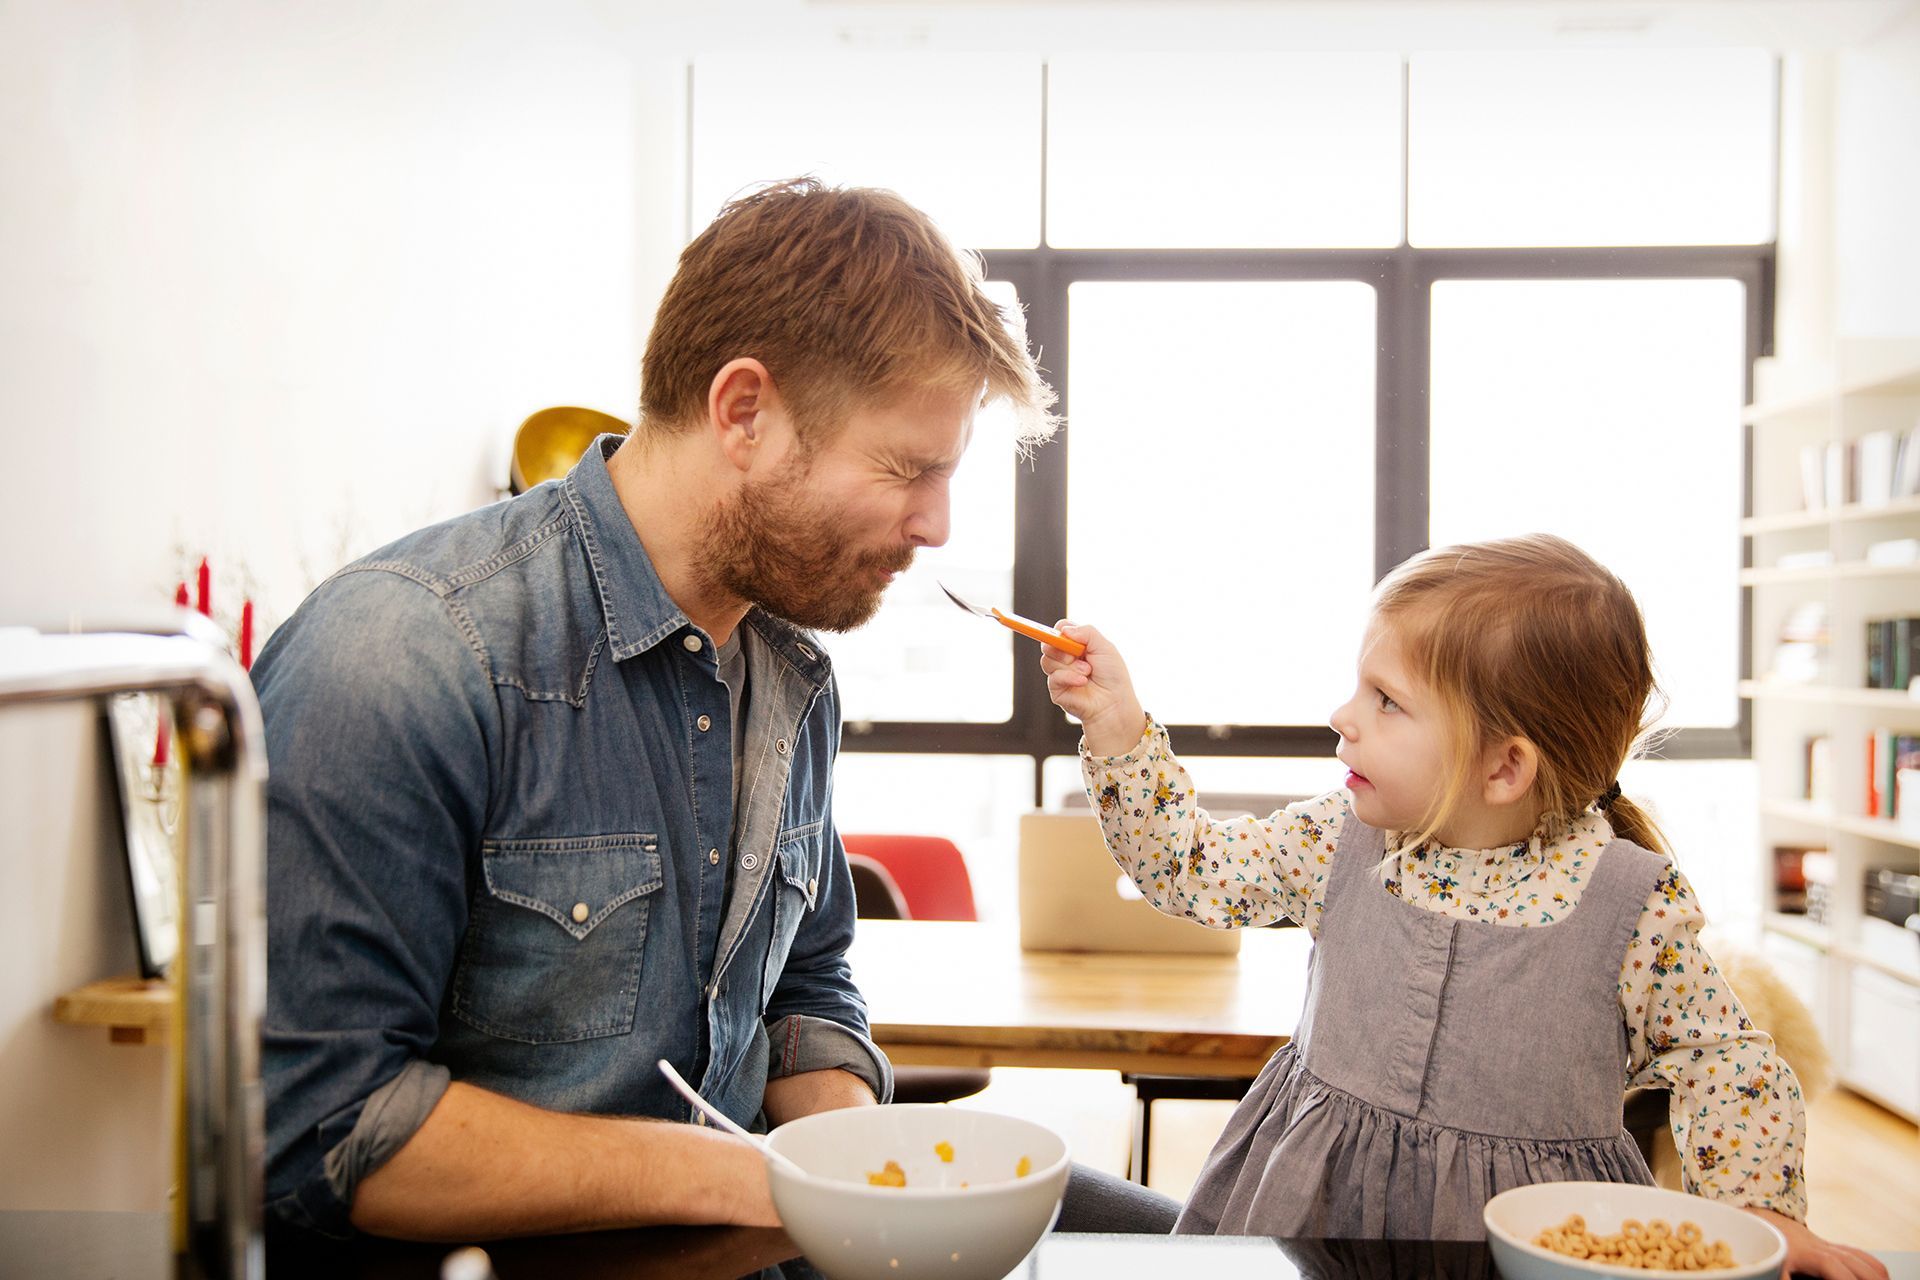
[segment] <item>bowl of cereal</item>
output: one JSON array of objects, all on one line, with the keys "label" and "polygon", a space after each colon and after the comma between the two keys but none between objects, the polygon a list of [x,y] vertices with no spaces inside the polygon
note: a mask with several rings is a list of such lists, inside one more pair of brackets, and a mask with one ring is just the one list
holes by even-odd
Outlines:
[{"label": "bowl of cereal", "polygon": [[1661,1188],[1631,1184],[1594,1182],[1555,1182],[1514,1188],[1490,1199],[1482,1212],[1494,1261],[1505,1280],[1582,1280],[1595,1276],[1643,1277],[1658,1280],[1679,1276],[1710,1276],[1718,1280],[1755,1280],[1780,1276],[1786,1252],[1786,1240],[1770,1223],[1733,1206]]},{"label": "bowl of cereal", "polygon": [[815,1267],[834,1280],[896,1280],[903,1276],[966,1280],[999,1280],[1018,1265],[1054,1220],[1068,1176],[1069,1162],[1065,1141],[1044,1126],[1015,1117],[939,1104],[903,1104],[822,1111],[784,1124],[767,1135],[767,1144],[798,1166],[798,1173],[777,1161],[767,1162],[772,1198],[788,1234]]}]

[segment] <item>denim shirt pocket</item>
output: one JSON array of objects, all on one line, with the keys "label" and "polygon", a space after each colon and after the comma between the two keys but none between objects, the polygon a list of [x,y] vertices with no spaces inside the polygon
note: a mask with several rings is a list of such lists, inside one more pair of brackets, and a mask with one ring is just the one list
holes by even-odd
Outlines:
[{"label": "denim shirt pocket", "polygon": [[814,909],[825,853],[827,826],[823,820],[779,832],[776,841],[776,884],[774,894],[772,929],[763,984],[763,1002],[769,1000],[783,970],[793,942],[806,915]]},{"label": "denim shirt pocket", "polygon": [[574,1041],[629,1033],[633,1026],[651,904],[649,896],[663,885],[660,838],[647,833],[570,838],[485,840],[481,852],[485,884],[475,893],[452,988],[452,1014],[485,1034],[531,1044]]}]

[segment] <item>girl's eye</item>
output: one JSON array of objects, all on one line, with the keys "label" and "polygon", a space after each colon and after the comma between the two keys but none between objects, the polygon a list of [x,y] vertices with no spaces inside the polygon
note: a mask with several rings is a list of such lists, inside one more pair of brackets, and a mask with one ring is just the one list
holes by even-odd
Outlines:
[{"label": "girl's eye", "polygon": [[1396,712],[1400,710],[1399,705],[1389,696],[1383,692],[1377,691],[1380,707],[1383,712]]}]

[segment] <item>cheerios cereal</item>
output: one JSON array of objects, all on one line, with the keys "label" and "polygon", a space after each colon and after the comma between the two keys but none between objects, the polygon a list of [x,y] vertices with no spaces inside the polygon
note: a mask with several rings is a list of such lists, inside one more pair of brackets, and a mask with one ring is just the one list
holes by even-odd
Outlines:
[{"label": "cheerios cereal", "polygon": [[1558,1226],[1541,1231],[1532,1244],[1570,1257],[1629,1269],[1702,1271],[1733,1268],[1736,1264],[1729,1244],[1720,1240],[1705,1242],[1701,1228],[1691,1221],[1681,1221],[1675,1229],[1663,1220],[1624,1220],[1618,1234],[1602,1236],[1589,1230],[1582,1215],[1573,1214]]},{"label": "cheerios cereal", "polygon": [[954,1149],[950,1143],[943,1141],[934,1144],[934,1150],[939,1159],[944,1163],[952,1163],[954,1158]]}]

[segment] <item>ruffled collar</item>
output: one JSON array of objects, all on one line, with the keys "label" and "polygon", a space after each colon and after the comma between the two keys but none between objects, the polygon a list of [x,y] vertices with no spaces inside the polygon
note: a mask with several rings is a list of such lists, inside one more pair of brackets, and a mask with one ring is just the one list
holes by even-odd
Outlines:
[{"label": "ruffled collar", "polygon": [[1490,849],[1463,849],[1431,843],[1410,846],[1411,833],[1393,832],[1388,835],[1388,850],[1396,856],[1393,879],[1439,887],[1444,896],[1487,897],[1510,891],[1531,878],[1541,877],[1551,869],[1582,879],[1582,870],[1613,837],[1605,815],[1590,810],[1572,821],[1545,819],[1525,841]]}]

